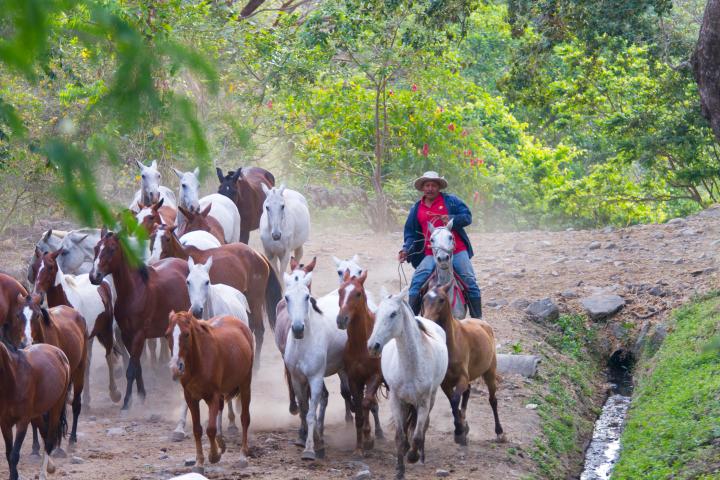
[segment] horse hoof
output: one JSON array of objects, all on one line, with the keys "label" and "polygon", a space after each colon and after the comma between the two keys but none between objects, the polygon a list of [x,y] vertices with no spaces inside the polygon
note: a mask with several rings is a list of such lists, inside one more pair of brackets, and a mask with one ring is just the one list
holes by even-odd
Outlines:
[{"label": "horse hoof", "polygon": [[375,438],[378,440],[383,440],[385,439],[384,432],[381,430],[376,430],[375,433]]},{"label": "horse hoof", "polygon": [[371,437],[370,439],[366,439],[363,443],[363,450],[367,450],[365,451],[372,450],[374,447],[374,441]]},{"label": "horse hoof", "polygon": [[40,452],[32,452],[29,456],[31,463],[38,463],[41,461],[41,457],[39,453]]},{"label": "horse hoof", "polygon": [[220,447],[221,454],[226,452],[226,443],[223,437],[221,436],[217,436],[216,439],[219,449]]},{"label": "horse hoof", "polygon": [[219,453],[215,453],[214,455],[211,451],[208,458],[210,463],[214,464],[219,462],[221,458],[221,454]]},{"label": "horse hoof", "polygon": [[236,461],[233,466],[234,468],[243,469],[248,467],[249,463],[245,455],[242,455],[239,460]]},{"label": "horse hoof", "polygon": [[310,461],[314,461],[316,458],[315,452],[311,451],[304,451],[301,455],[301,459],[304,460]]},{"label": "horse hoof", "polygon": [[347,425],[351,425],[354,423],[354,419],[352,415],[348,414],[346,414],[345,421]]},{"label": "horse hoof", "polygon": [[121,400],[122,396],[121,396],[120,392],[116,391],[112,391],[109,395],[113,403],[117,403]]},{"label": "horse hoof", "polygon": [[184,431],[183,431],[176,430],[171,433],[169,437],[172,442],[180,442],[184,440],[185,439],[185,435]]},{"label": "horse hoof", "polygon": [[48,459],[47,470],[47,472],[51,474],[55,473],[56,469],[55,463],[52,460]]},{"label": "horse hoof", "polygon": [[507,441],[507,439],[505,433],[501,433],[497,435],[496,440],[497,443],[506,443]]},{"label": "horse hoof", "polygon": [[204,466],[194,466],[191,470],[192,473],[196,473],[201,474],[201,475],[205,473],[205,469]]},{"label": "horse hoof", "polygon": [[325,447],[323,447],[321,448],[316,450],[315,454],[318,459],[324,459],[325,457]]},{"label": "horse hoof", "polygon": [[290,404],[289,409],[290,414],[292,415],[296,415],[299,413],[299,409],[297,405],[297,404],[292,403],[294,404]]},{"label": "horse hoof", "polygon": [[463,446],[467,446],[467,437],[465,433],[459,435],[457,434],[454,435],[454,441],[459,445]]},{"label": "horse hoof", "polygon": [[52,451],[51,456],[51,457],[56,458],[67,458],[67,453],[61,448],[59,447]]},{"label": "horse hoof", "polygon": [[227,431],[228,435],[235,436],[239,434],[239,429],[236,425],[232,424],[227,428]]},{"label": "horse hoof", "polygon": [[408,462],[412,464],[416,463],[419,459],[420,457],[419,452],[415,450],[412,450],[408,452],[407,457]]}]

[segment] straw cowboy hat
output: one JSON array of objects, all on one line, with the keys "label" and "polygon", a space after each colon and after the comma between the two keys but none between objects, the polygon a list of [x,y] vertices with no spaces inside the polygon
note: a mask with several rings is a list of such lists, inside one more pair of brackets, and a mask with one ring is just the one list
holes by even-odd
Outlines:
[{"label": "straw cowboy hat", "polygon": [[432,181],[436,182],[441,190],[447,188],[448,184],[444,177],[439,176],[438,172],[432,171],[426,171],[421,177],[417,178],[414,182],[414,187],[418,190],[422,191],[422,187],[424,183],[428,181]]}]

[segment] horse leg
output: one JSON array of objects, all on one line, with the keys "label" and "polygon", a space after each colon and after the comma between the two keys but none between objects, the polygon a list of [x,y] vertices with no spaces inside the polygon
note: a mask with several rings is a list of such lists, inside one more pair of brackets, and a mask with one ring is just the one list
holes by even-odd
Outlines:
[{"label": "horse leg", "polygon": [[[84,376],[84,385],[89,387],[90,383],[90,369],[89,367],[91,363],[93,345],[94,343],[94,338],[88,339],[87,349],[88,347],[87,358],[87,365],[85,369]],[[86,409],[90,409],[90,403],[91,399],[90,392],[90,388],[83,389],[82,402]],[[110,376],[112,379],[112,372]]]},{"label": "horse leg", "polygon": [[460,406],[462,392],[464,392],[461,386],[462,380],[455,386],[443,383],[441,387],[449,401],[453,417],[454,431],[454,442],[463,446],[467,444],[466,436],[464,434],[464,426],[462,420]]},{"label": "horse leg", "polygon": [[324,458],[325,453],[324,438],[324,425],[325,415],[329,397],[329,393],[323,381],[322,395],[319,401],[319,405],[318,426],[317,430],[318,432],[318,443],[316,449],[317,458]]},{"label": "horse leg", "polygon": [[77,429],[78,421],[81,410],[81,396],[84,386],[84,372],[75,372],[73,383],[73,399],[72,406],[73,420],[69,442],[71,446],[77,443]]},{"label": "horse leg", "polygon": [[[119,325],[115,322],[113,322],[114,334],[114,343],[117,347],[123,362],[123,367],[126,372],[129,365],[130,357],[129,351],[127,345],[124,340]],[[122,374],[120,373],[115,376],[119,376]]]},{"label": "horse leg", "polygon": [[297,415],[299,410],[296,400],[295,394],[289,372],[285,365],[285,374],[286,382],[288,387],[289,401],[289,411],[291,415]]},{"label": "horse leg", "polygon": [[422,453],[426,424],[429,418],[430,408],[427,404],[430,400],[420,403],[416,406],[416,420],[412,438],[411,448],[407,456],[408,462],[415,463],[419,460]]},{"label": "horse leg", "polygon": [[[111,346],[108,350],[107,348],[105,357],[108,370],[109,386],[109,394],[113,403],[120,402],[121,396],[116,384],[114,372],[114,354]],[[90,371],[90,357],[91,347],[88,352],[88,366],[87,371]],[[88,386],[83,393],[90,390],[88,383]],[[90,396],[88,393],[88,406]],[[90,378],[88,373],[86,378]]]},{"label": "horse leg", "polygon": [[366,450],[370,450],[374,448],[374,440],[371,434],[370,417],[370,412],[374,409],[377,416],[378,403],[377,400],[377,390],[380,385],[380,376],[376,374],[365,386],[365,394],[362,401],[363,417],[364,420],[363,425],[363,448]]},{"label": "horse leg", "polygon": [[201,474],[204,470],[204,456],[202,448],[202,427],[199,408],[199,400],[192,399],[186,391],[185,396],[186,403],[190,411],[193,425],[193,431],[196,449],[196,463],[193,471]]},{"label": "horse leg", "polygon": [[360,382],[352,382],[350,386],[351,399],[352,399],[355,415],[356,443],[355,454],[361,456],[363,453],[362,443],[363,437],[363,428],[365,413],[362,407],[362,400],[364,385]]},{"label": "horse leg", "polygon": [[[496,394],[497,388],[497,379],[495,369],[492,368],[483,374],[483,379],[488,387],[489,395],[489,402],[493,412],[495,424],[495,433],[499,442],[505,442],[505,437],[504,432],[499,419]],[[463,411],[468,400],[463,399]],[[468,388],[467,396],[469,397],[469,390]]]},{"label": "horse leg", "polygon": [[307,416],[307,426],[308,432],[304,450],[301,456],[302,460],[315,460],[316,456],[315,451],[315,440],[318,435],[317,422],[317,410],[320,399],[323,394],[324,383],[322,373],[322,372],[309,379],[310,391],[309,406]]},{"label": "horse leg", "polygon": [[228,434],[233,436],[238,434],[239,432],[238,428],[235,423],[235,419],[236,417],[233,406],[233,402],[232,398],[228,398],[226,403],[228,408]]},{"label": "horse leg", "polygon": [[182,406],[181,415],[176,427],[170,436],[171,441],[175,442],[179,442],[184,440],[185,436],[185,430],[186,420],[188,409],[187,403]]},{"label": "horse leg", "polygon": [[295,378],[291,377],[294,391],[296,392],[296,397],[299,404],[301,425],[298,431],[298,438],[295,442],[296,445],[301,446],[305,446],[308,432],[307,417],[309,407],[308,402],[308,392],[307,386]]},{"label": "horse leg", "polygon": [[169,347],[168,343],[161,338],[158,340],[160,344],[159,361],[159,366],[167,365],[170,360],[170,354]]},{"label": "horse leg", "polygon": [[33,438],[32,443],[31,456],[34,457],[39,458],[40,456],[40,448],[38,434],[38,428],[34,425],[32,425],[32,434]]},{"label": "horse leg", "polygon": [[287,249],[279,259],[279,277],[283,279],[283,272],[286,272],[289,264],[290,258],[290,251],[288,250]]},{"label": "horse leg", "polygon": [[294,252],[294,256],[296,260],[296,261],[300,262],[302,258],[303,254],[303,246],[301,245],[295,249]]},{"label": "horse leg", "polygon": [[[225,453],[226,449],[226,445],[223,433],[222,424],[222,416],[225,403],[226,403],[224,397],[221,395],[219,399],[217,419],[217,433],[216,437],[218,446],[220,450],[220,454]],[[230,404],[232,403],[232,399],[229,399],[227,403]]]},{"label": "horse leg", "polygon": [[404,478],[405,470],[404,458],[408,448],[408,444],[406,434],[406,429],[405,421],[407,414],[407,408],[391,391],[390,400],[390,404],[393,416],[396,426],[395,442],[396,444],[396,456],[397,460],[396,465],[396,479],[400,480]]},{"label": "horse leg", "polygon": [[347,373],[342,370],[338,372],[338,376],[340,380],[341,396],[343,397],[345,404],[345,418],[346,424],[351,425],[353,422],[353,417],[352,413],[357,411],[354,409],[353,401]]},{"label": "horse leg", "polygon": [[216,437],[217,433],[217,416],[218,418],[220,395],[216,395],[208,402],[207,402],[209,410],[208,419],[208,423],[206,431],[209,440],[210,450],[208,458],[210,463],[216,463],[221,459],[221,454],[218,450],[218,445]]},{"label": "horse leg", "polygon": [[243,431],[242,434],[242,452],[245,457],[249,454],[248,440],[248,436],[250,421],[251,384],[251,380],[249,377],[240,388],[241,416],[241,423]]},{"label": "horse leg", "polygon": [[158,365],[157,364],[157,342],[156,338],[146,339],[146,343],[150,360],[150,365],[153,370],[157,370]]},{"label": "horse leg", "polygon": [[[14,442],[8,459],[10,474],[10,480],[18,480],[19,476],[17,468],[20,456],[20,452],[27,430],[28,424],[28,420],[21,420],[16,426],[16,430]],[[5,436],[4,431],[3,434]],[[41,475],[42,477],[42,470]]]}]

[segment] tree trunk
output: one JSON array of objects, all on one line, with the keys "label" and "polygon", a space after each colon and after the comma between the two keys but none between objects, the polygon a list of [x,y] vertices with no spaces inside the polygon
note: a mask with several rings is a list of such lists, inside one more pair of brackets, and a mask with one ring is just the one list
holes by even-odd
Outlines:
[{"label": "tree trunk", "polygon": [[374,159],[372,183],[375,194],[374,204],[371,207],[368,217],[371,228],[376,231],[388,231],[392,226],[392,220],[384,193],[382,182],[382,167],[385,151],[385,128],[381,124],[381,100],[385,93],[386,79],[382,78],[376,84],[376,90],[374,120],[374,134],[375,138]]},{"label": "tree trunk", "polygon": [[699,90],[703,117],[708,119],[716,139],[720,142],[720,0],[709,0],[707,2],[696,48],[692,56],[692,64]]}]

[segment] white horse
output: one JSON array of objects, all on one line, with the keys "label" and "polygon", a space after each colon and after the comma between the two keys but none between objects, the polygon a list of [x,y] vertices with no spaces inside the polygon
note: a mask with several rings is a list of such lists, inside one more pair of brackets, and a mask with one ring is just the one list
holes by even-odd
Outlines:
[{"label": "white horse", "polygon": [[[178,239],[182,246],[190,245],[203,250],[220,247],[220,242],[209,232],[198,230],[199,231],[188,232]],[[150,255],[147,263],[153,263],[159,260],[163,250],[162,241],[164,231],[169,228],[174,228],[164,224],[158,226],[154,233],[150,237]]]},{"label": "white horse", "polygon": [[291,379],[293,387],[300,408],[301,428],[298,443],[305,446],[301,458],[307,460],[324,457],[324,417],[328,399],[328,393],[324,383],[324,377],[336,374],[343,370],[343,353],[347,338],[346,331],[337,329],[336,320],[339,309],[338,302],[324,297],[317,301],[311,296],[308,288],[312,279],[312,273],[307,273],[302,280],[295,282],[286,272],[285,281],[287,288],[285,297],[290,325],[283,358]]},{"label": "white horse", "polygon": [[[338,275],[339,283],[343,284],[343,277],[346,271],[349,271],[351,278],[357,278],[361,276],[364,270],[358,263],[359,258],[356,253],[352,258],[343,260],[334,256],[332,257],[335,263]],[[367,306],[373,314],[377,309],[377,305],[372,294],[369,290],[366,291]],[[339,296],[338,290],[335,290],[333,293]]]},{"label": "white horse", "polygon": [[128,208],[136,214],[140,209],[138,204],[150,205],[159,202],[160,199],[164,199],[164,205],[177,209],[177,202],[174,193],[167,187],[160,185],[161,175],[157,168],[157,163],[154,159],[150,166],[146,166],[136,159],[136,165],[140,168],[141,174],[141,189],[136,192]]},{"label": "white horse", "polygon": [[430,222],[428,222],[430,237],[430,243],[435,263],[435,278],[429,280],[428,289],[435,285],[444,285],[451,282],[453,286],[451,299],[452,303],[452,311],[454,318],[459,319],[465,318],[467,313],[467,307],[462,296],[463,294],[458,286],[454,275],[453,262],[453,254],[456,245],[454,236],[452,232],[453,219],[451,219],[446,226],[436,227]]},{"label": "white horse", "polygon": [[[405,468],[404,459],[406,452],[409,463],[415,463],[419,459],[424,463],[424,449],[425,433],[429,425],[430,412],[434,404],[437,390],[444,378],[448,364],[448,353],[445,333],[441,327],[433,322],[422,317],[415,317],[407,302],[407,288],[396,295],[385,295],[378,308],[372,334],[368,341],[368,348],[371,355],[377,356],[382,352],[381,365],[383,376],[389,387],[389,398],[396,428],[396,439],[397,455],[396,478],[404,478]],[[408,440],[408,434],[412,429],[412,445]]]},{"label": "white horse", "polygon": [[[239,319],[249,327],[248,315],[250,311],[249,305],[244,294],[236,289],[227,285],[210,283],[209,272],[212,265],[212,256],[203,264],[195,264],[193,258],[188,257],[189,274],[186,281],[191,304],[190,310],[196,318],[206,320],[219,315],[231,315]],[[182,441],[185,437],[185,427],[188,408],[187,404],[183,403],[181,417],[175,429],[171,435],[171,441]],[[232,400],[227,400],[229,424],[228,433],[237,433],[238,429],[235,423],[235,414],[233,409]],[[223,424],[219,413],[217,424],[221,433]],[[173,349],[177,349],[177,339],[173,344]],[[173,350],[170,355],[175,359],[176,354]]]},{"label": "white horse", "polygon": [[292,251],[296,260],[300,262],[303,252],[303,246],[309,237],[310,229],[310,218],[306,198],[297,191],[286,189],[284,185],[271,189],[262,183],[263,190],[266,195],[259,227],[261,239],[266,256],[279,275],[285,273],[289,262]]},{"label": "white horse", "polygon": [[[201,211],[209,205],[212,205],[210,209],[209,215],[217,220],[223,228],[226,243],[239,242],[241,225],[241,218],[237,207],[233,201],[227,197],[221,194],[215,193],[199,198],[199,169],[195,168],[192,172],[183,172],[177,169],[173,168],[180,181],[179,200],[179,205],[188,210]],[[179,211],[176,224],[180,227],[185,219]]]},{"label": "white horse", "polygon": [[[59,231],[51,229],[43,233],[41,240],[37,242],[36,246],[41,253],[48,253],[63,250],[57,261],[64,273],[76,275],[90,272],[94,256],[94,248],[100,238],[100,230],[93,228],[83,228],[70,231]],[[28,279],[31,284],[35,282],[34,273],[31,264],[28,273]]]}]

